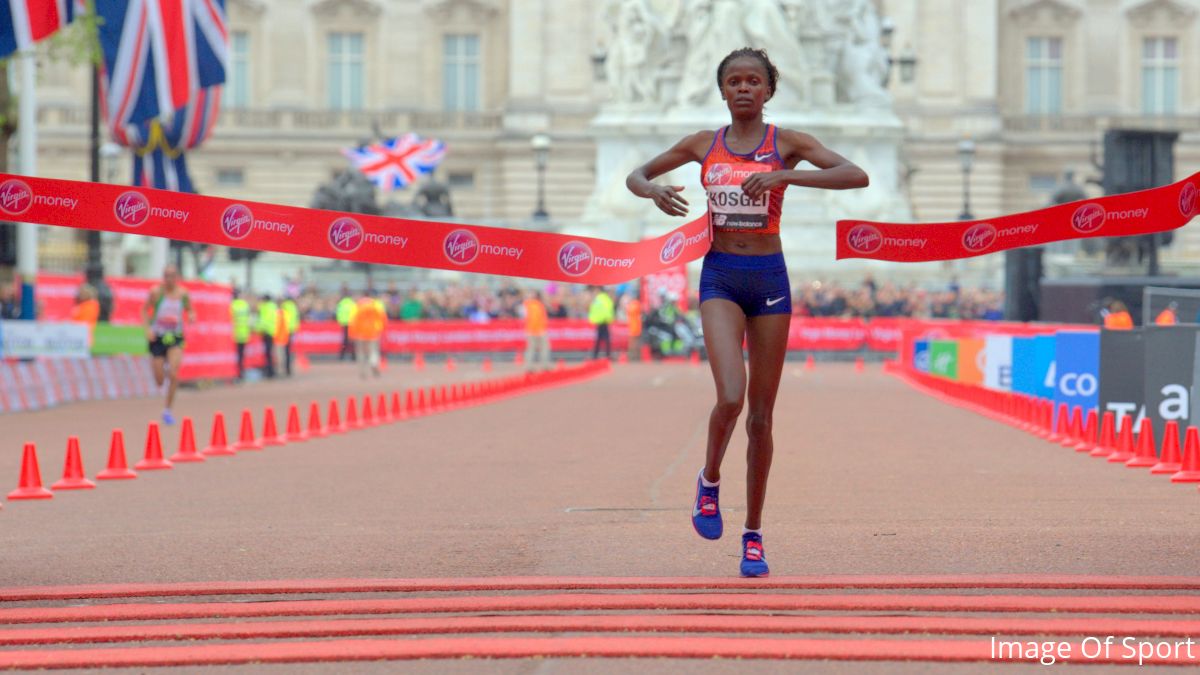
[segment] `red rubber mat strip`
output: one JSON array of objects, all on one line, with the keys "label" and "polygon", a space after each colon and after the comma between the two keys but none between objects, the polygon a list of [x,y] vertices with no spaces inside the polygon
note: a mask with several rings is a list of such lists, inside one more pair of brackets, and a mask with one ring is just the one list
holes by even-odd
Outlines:
[{"label": "red rubber mat strip", "polygon": [[999,617],[865,616],[637,615],[523,615],[511,616],[316,620],[239,623],[201,623],[106,626],[71,626],[48,628],[0,630],[0,646],[217,639],[221,640],[487,633],[553,632],[772,633],[852,633],[978,635],[1028,636],[1035,635],[1081,636],[1098,635],[1181,637],[1200,635],[1200,620],[1138,620],[1103,618],[1019,619]]},{"label": "red rubber mat strip", "polygon": [[[298,642],[247,643],[36,651],[13,651],[0,653],[0,667],[25,669],[172,666],[191,666],[252,663],[281,663],[450,658],[616,657],[868,660],[879,661],[992,661],[992,640],[828,640],[689,637],[471,638],[448,638],[367,640],[363,639]],[[1147,659],[1146,664],[1195,664],[1184,656]],[[1108,658],[1075,659],[1085,663],[1137,663],[1120,658],[1116,649]],[[1070,653],[1081,654],[1077,643]]]},{"label": "red rubber mat strip", "polygon": [[0,608],[0,624],[189,619],[232,617],[305,616],[414,613],[529,611],[684,610],[796,611],[804,610],[849,611],[1045,612],[1110,613],[1200,613],[1200,596],[1094,596],[930,595],[819,595],[683,594],[561,594],[525,596],[485,596],[352,600],[310,600],[267,602],[224,602],[164,604],[115,604],[74,607]]},{"label": "red rubber mat strip", "polygon": [[400,579],[318,579],[85,585],[16,587],[0,588],[0,601],[141,597],[265,594],[469,591],[546,590],[629,590],[830,589],[841,588],[886,589],[943,588],[1149,590],[1200,590],[1200,577],[1157,576],[1021,575],[901,575],[867,576],[840,575],[743,579],[727,577],[511,577]]}]

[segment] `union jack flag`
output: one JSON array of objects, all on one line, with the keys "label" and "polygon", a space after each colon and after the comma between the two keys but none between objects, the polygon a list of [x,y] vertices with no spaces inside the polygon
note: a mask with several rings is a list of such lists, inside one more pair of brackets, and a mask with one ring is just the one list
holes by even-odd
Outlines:
[{"label": "union jack flag", "polygon": [[170,121],[177,111],[193,101],[200,89],[224,83],[228,41],[224,0],[96,0],[96,11],[103,20],[99,29],[106,69],[106,118],[115,136],[120,137],[127,126],[155,118]]},{"label": "union jack flag", "polygon": [[408,133],[401,136],[385,140],[371,145],[343,150],[344,154],[356,168],[385,192],[395,189],[402,189],[413,183],[421,174],[431,174],[445,156],[445,143],[436,139],[422,139],[414,133]]},{"label": "union jack flag", "polygon": [[27,49],[34,43],[49,36],[69,23],[84,10],[83,0],[0,0],[0,59],[4,58],[16,51]]}]

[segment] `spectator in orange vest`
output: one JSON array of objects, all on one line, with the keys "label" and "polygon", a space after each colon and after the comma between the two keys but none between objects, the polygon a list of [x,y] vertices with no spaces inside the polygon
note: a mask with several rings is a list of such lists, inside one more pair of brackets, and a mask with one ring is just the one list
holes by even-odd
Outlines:
[{"label": "spectator in orange vest", "polygon": [[1176,302],[1172,301],[1163,311],[1158,314],[1155,320],[1155,325],[1175,325],[1178,323],[1177,310],[1178,306]]},{"label": "spectator in orange vest", "polygon": [[368,368],[377,377],[381,375],[380,362],[380,341],[383,335],[387,320],[385,309],[382,302],[369,294],[358,300],[355,313],[349,324],[349,337],[354,341],[360,374],[363,379],[368,378]]},{"label": "spectator in orange vest", "polygon": [[629,344],[628,351],[630,360],[636,360],[638,357],[638,351],[640,346],[642,329],[642,310],[640,301],[634,296],[630,296],[625,305],[625,309],[626,319],[629,331]]},{"label": "spectator in orange vest", "polygon": [[1134,327],[1134,323],[1126,305],[1121,300],[1113,300],[1109,304],[1104,316],[1104,328],[1112,330],[1130,330]]},{"label": "spectator in orange vest", "polygon": [[100,308],[96,290],[90,285],[85,283],[81,285],[78,292],[76,304],[72,307],[69,318],[70,321],[86,323],[89,327],[89,334],[94,333],[94,328],[99,319]]},{"label": "spectator in orange vest", "polygon": [[548,321],[547,311],[540,291],[532,290],[527,293],[523,305],[523,310],[527,343],[525,358],[526,367],[527,371],[549,370],[550,366],[550,346],[547,333]]}]

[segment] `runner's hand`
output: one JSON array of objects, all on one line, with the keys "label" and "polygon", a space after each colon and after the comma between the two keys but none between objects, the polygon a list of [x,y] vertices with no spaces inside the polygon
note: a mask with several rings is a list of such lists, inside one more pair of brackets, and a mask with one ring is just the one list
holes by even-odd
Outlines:
[{"label": "runner's hand", "polygon": [[688,202],[678,194],[685,188],[681,186],[670,186],[654,185],[648,197],[652,199],[657,207],[667,215],[676,216],[686,216],[688,212],[687,206]]},{"label": "runner's hand", "polygon": [[785,176],[783,172],[776,171],[755,173],[744,180],[742,184],[742,189],[745,194],[753,199],[757,199],[763,194],[778,186],[785,184]]}]

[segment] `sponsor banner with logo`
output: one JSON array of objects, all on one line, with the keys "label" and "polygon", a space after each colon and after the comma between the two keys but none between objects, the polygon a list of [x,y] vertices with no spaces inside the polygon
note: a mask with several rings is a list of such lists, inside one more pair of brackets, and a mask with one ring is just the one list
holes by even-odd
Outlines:
[{"label": "sponsor banner with logo", "polygon": [[9,358],[56,357],[85,357],[89,355],[90,345],[90,336],[87,324],[68,322],[39,321],[0,321],[0,357]]},{"label": "sponsor banner with logo", "polygon": [[930,340],[918,340],[913,343],[912,365],[915,369],[921,372],[930,373]]},{"label": "sponsor banner with logo", "polygon": [[1127,414],[1136,419],[1144,408],[1146,376],[1144,368],[1146,357],[1145,349],[1146,345],[1144,329],[1128,330],[1100,330],[1100,385],[1098,405],[1100,412],[1113,411],[1119,425],[1121,416]]},{"label": "sponsor banner with logo", "polygon": [[[464,321],[388,322],[380,349],[387,353],[498,351],[512,352],[525,349],[526,343],[524,321],[517,319],[503,319],[484,323]],[[591,351],[597,330],[585,320],[567,319],[550,319],[547,326],[547,333],[552,351]],[[306,353],[337,353],[341,348],[343,336],[341,327],[335,322],[305,322],[294,338],[296,349]],[[628,326],[623,323],[614,323],[611,332],[614,351],[628,349]]]},{"label": "sponsor banner with logo", "polygon": [[1191,401],[1194,385],[1195,347],[1200,327],[1193,325],[1157,326],[1145,327],[1144,415],[1139,411],[1131,414],[1137,421],[1136,432],[1140,427],[1142,417],[1149,417],[1152,422],[1157,446],[1160,449],[1166,421],[1175,420],[1180,428],[1180,442],[1184,440],[1183,433],[1191,422]]},{"label": "sponsor banner with logo", "polygon": [[825,351],[851,351],[863,349],[867,334],[865,323],[860,320],[848,320],[793,317],[789,329],[788,350]]},{"label": "sponsor banner with logo", "polygon": [[866,345],[868,349],[875,351],[900,352],[903,342],[905,325],[912,320],[906,319],[882,318],[876,318],[866,322]]},{"label": "sponsor banner with logo", "polygon": [[675,296],[679,310],[685,313],[688,309],[688,278],[686,265],[677,265],[658,272],[648,274],[641,279],[641,300],[643,311],[648,312],[659,308],[661,298]]},{"label": "sponsor banner with logo", "polygon": [[0,219],[162,237],[193,242],[372,263],[455,270],[588,284],[617,284],[700,258],[710,247],[707,213],[661,236],[634,244],[552,233],[343,213],[228,199],[153,189],[0,174]]},{"label": "sponsor banner with logo", "polygon": [[986,354],[985,349],[985,340],[980,338],[963,338],[958,340],[957,379],[961,383],[979,386],[983,384]]},{"label": "sponsor banner with logo", "polygon": [[1055,348],[1054,391],[1055,416],[1057,416],[1059,404],[1066,403],[1069,410],[1077,406],[1082,408],[1085,422],[1087,411],[1097,407],[1099,401],[1100,355],[1100,342],[1098,333],[1090,331],[1061,331],[1056,334]]},{"label": "sponsor banner with logo", "polygon": [[983,385],[987,388],[999,391],[1012,391],[1013,336],[1008,335],[989,335],[985,337],[984,378]]},{"label": "sponsor banner with logo", "polygon": [[1012,338],[1012,391],[1048,399],[1053,398],[1053,373],[1055,353],[1055,338],[1051,336],[1016,337]]},{"label": "sponsor banner with logo", "polygon": [[958,378],[958,340],[932,340],[929,344],[929,374],[935,376],[953,380]]},{"label": "sponsor banner with logo", "polygon": [[1072,239],[1137,235],[1173,230],[1186,224],[1200,212],[1200,172],[1173,184],[1146,190],[1068,203],[1023,213],[982,220],[926,224],[870,222],[844,219],[837,223],[837,258],[867,258],[900,262],[918,262],[966,258],[1016,248]]}]

